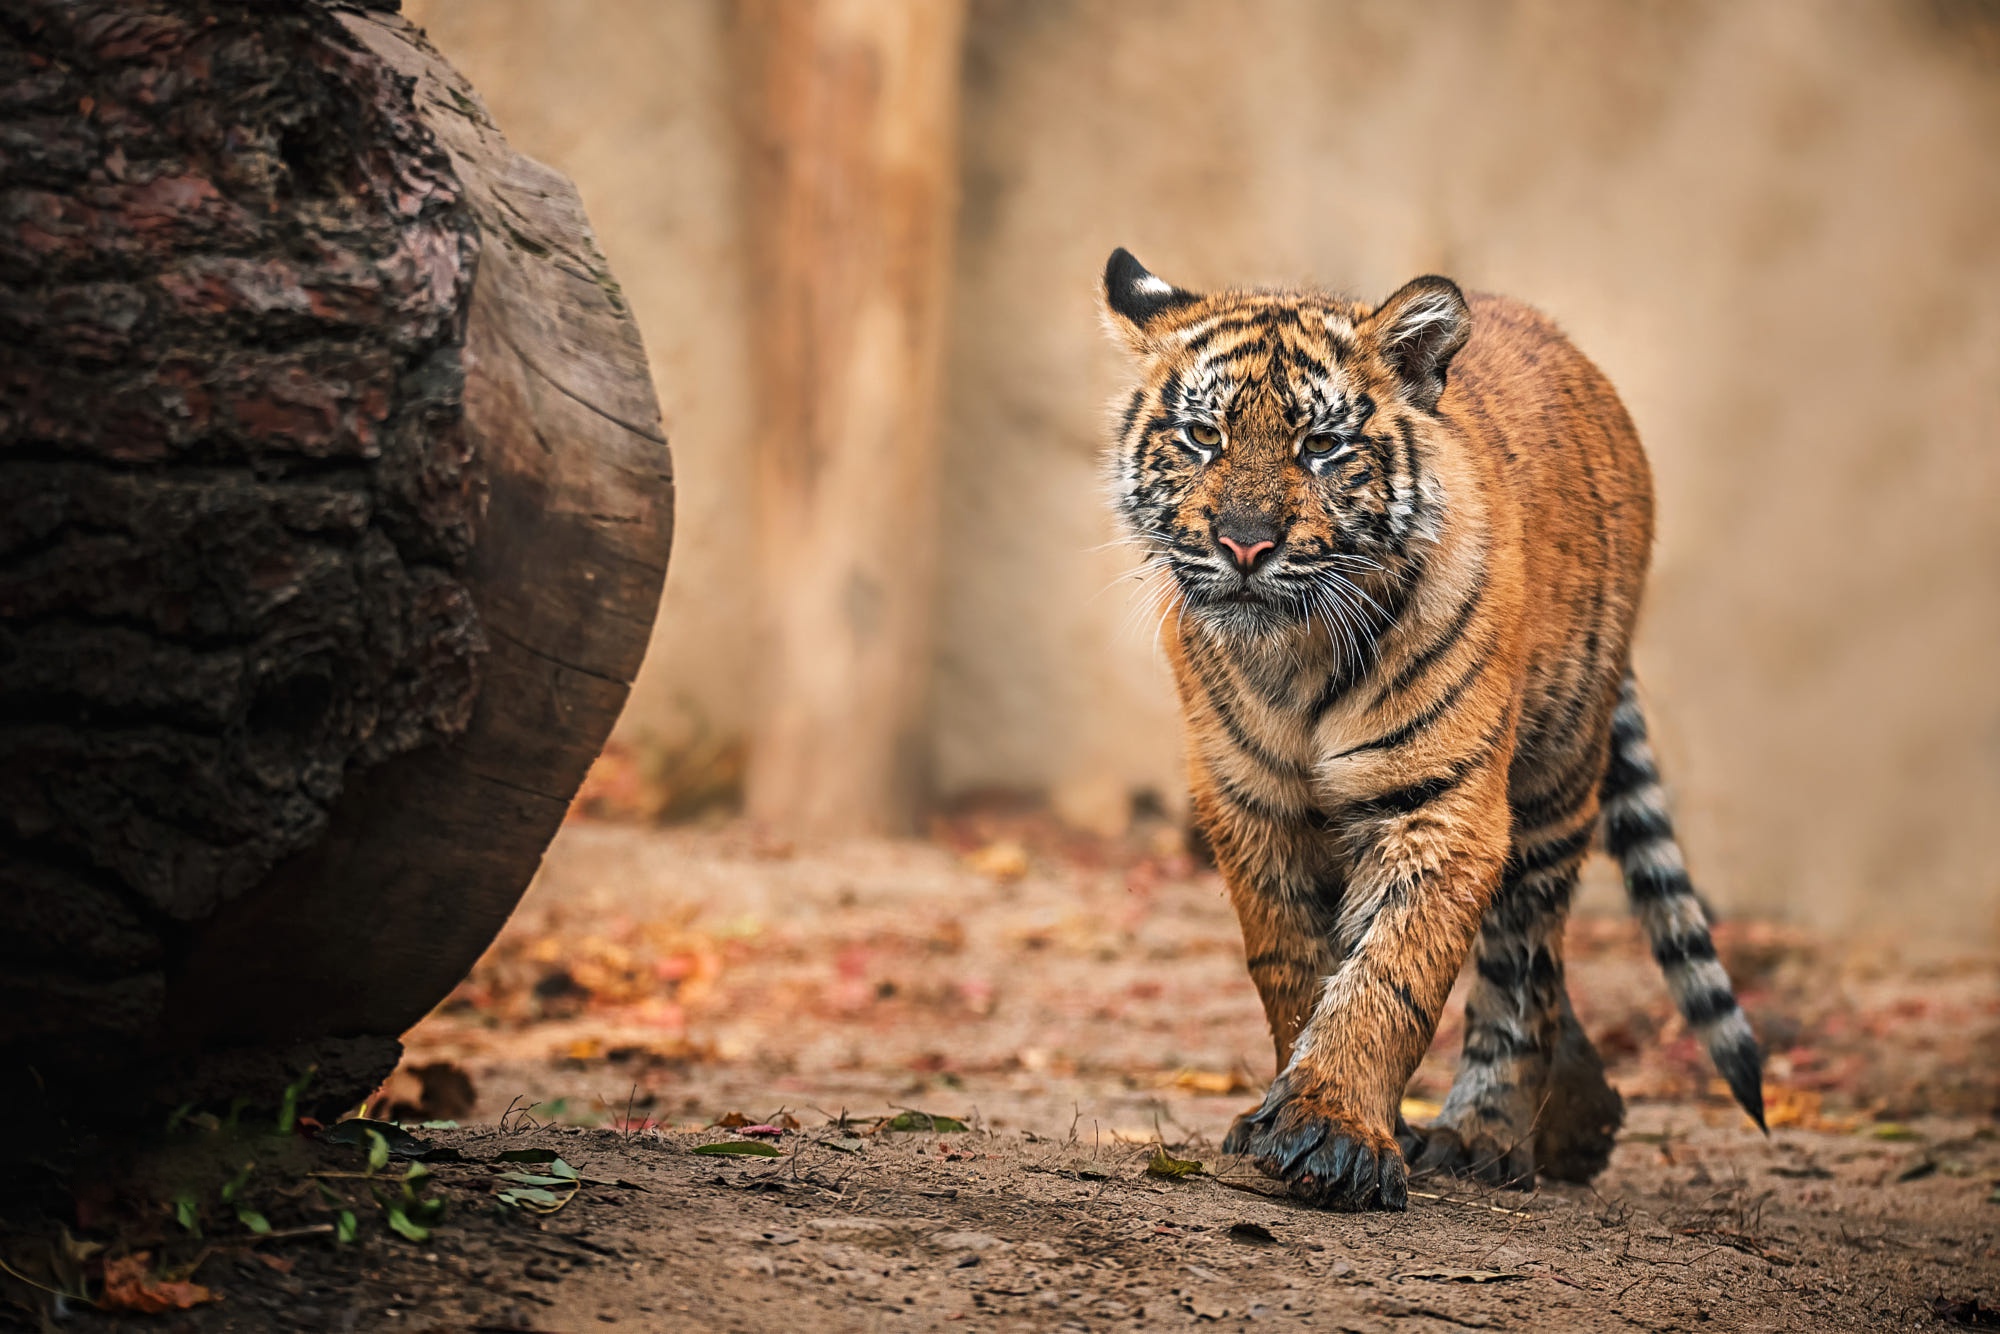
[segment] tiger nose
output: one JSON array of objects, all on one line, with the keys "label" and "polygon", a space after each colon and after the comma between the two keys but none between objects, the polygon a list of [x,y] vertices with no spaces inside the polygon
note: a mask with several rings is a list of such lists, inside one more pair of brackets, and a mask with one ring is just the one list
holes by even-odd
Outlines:
[{"label": "tiger nose", "polygon": [[1219,545],[1228,551],[1239,568],[1246,572],[1253,571],[1261,557],[1276,547],[1275,534],[1268,526],[1243,525],[1232,532],[1217,530],[1216,537]]}]

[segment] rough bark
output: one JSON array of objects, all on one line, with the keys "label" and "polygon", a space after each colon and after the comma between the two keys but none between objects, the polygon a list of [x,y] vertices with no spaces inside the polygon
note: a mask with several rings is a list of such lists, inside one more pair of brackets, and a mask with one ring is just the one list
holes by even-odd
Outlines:
[{"label": "rough bark", "polygon": [[930,672],[937,440],[951,230],[956,190],[956,128],[963,5],[953,0],[758,0],[740,7],[738,36],[750,159],[746,173],[757,377],[758,525],[754,540],[768,616],[759,720],[753,733],[748,798],[751,814],[770,823],[817,832],[893,831],[910,825],[925,784],[922,740]]},{"label": "rough bark", "polygon": [[400,18],[343,6],[203,0],[10,0],[0,10],[0,801],[0,1048],[9,1072],[126,1073],[164,1059],[227,1085],[280,1050],[365,1078],[361,1049],[393,1061],[394,1037],[448,991],[510,911],[624,699],[657,604],[670,528],[671,485],[642,348],[567,181],[509,151],[470,91]]}]

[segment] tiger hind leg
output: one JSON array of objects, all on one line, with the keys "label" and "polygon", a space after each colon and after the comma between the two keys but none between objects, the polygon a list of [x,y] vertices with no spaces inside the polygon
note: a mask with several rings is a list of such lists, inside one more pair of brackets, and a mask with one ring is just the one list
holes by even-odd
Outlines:
[{"label": "tiger hind leg", "polygon": [[1561,933],[1593,824],[1582,812],[1517,844],[1501,887],[1482,920],[1473,986],[1466,1005],[1466,1033],[1459,1069],[1439,1117],[1427,1128],[1403,1128],[1403,1147],[1414,1171],[1464,1176],[1523,1189],[1533,1186],[1538,1169],[1565,1179],[1586,1178],[1603,1166],[1623,1107],[1604,1079],[1603,1066],[1571,1011],[1564,982]]}]

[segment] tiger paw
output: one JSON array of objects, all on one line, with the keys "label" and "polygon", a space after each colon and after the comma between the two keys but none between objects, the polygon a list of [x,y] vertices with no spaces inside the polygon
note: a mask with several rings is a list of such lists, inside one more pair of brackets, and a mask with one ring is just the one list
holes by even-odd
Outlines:
[{"label": "tiger paw", "polygon": [[1440,1122],[1427,1127],[1407,1128],[1401,1142],[1413,1173],[1420,1175],[1437,1174],[1476,1180],[1492,1185],[1524,1190],[1533,1189],[1537,1176],[1533,1149],[1526,1140]]},{"label": "tiger paw", "polygon": [[1297,1086],[1283,1073],[1273,1081],[1261,1106],[1236,1118],[1223,1143],[1224,1152],[1246,1156],[1267,1175],[1284,1182],[1292,1195],[1323,1208],[1404,1210],[1407,1206],[1407,1170],[1393,1134],[1369,1125],[1329,1091]]}]

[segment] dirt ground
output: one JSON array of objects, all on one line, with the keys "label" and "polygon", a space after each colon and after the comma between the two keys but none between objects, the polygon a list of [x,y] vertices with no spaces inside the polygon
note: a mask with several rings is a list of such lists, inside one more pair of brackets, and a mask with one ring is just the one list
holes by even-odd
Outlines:
[{"label": "dirt ground", "polygon": [[[75,1235],[8,1238],[0,1320],[26,1328],[257,1331],[1144,1329],[1270,1322],[1324,1330],[1583,1329],[1891,1330],[2000,1324],[2000,974],[1990,959],[1911,965],[1864,941],[1840,947],[1756,922],[1724,924],[1720,946],[1770,1050],[1768,1141],[1735,1112],[1667,1005],[1659,978],[1607,886],[1594,882],[1572,931],[1572,990],[1631,1112],[1611,1168],[1592,1186],[1505,1193],[1419,1180],[1408,1215],[1332,1215],[1295,1206],[1214,1146],[1271,1072],[1268,1041],[1218,880],[1194,864],[1164,823],[1109,841],[992,811],[944,822],[932,840],[796,848],[734,823],[699,829],[572,821],[505,935],[450,1001],[409,1035],[406,1063],[370,1110],[405,1122],[429,1160],[408,1183],[404,1157],[369,1163],[367,1147],[180,1127],[219,1166],[193,1191],[137,1173],[118,1198],[81,1201]],[[1453,1017],[1413,1083],[1406,1113],[1421,1119],[1448,1085],[1459,1033]],[[143,1318],[98,1310],[115,1275],[119,1305],[166,1308]],[[756,1146],[771,1157],[695,1152],[709,1144]]]}]

